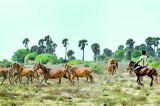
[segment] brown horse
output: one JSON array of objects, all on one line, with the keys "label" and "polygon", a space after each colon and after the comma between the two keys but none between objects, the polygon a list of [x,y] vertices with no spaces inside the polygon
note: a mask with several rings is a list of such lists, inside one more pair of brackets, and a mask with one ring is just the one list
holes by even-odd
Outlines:
[{"label": "brown horse", "polygon": [[11,82],[11,78],[13,78],[13,74],[11,73],[13,73],[12,69],[8,68],[2,68],[0,65],[0,76],[3,76],[3,79],[1,83],[2,85],[4,81],[8,78],[9,78],[9,80],[10,84],[14,84]]},{"label": "brown horse", "polygon": [[74,85],[72,82],[71,78],[71,74],[64,68],[55,69],[47,68],[42,64],[38,63],[37,62],[34,66],[34,70],[36,71],[40,69],[42,70],[44,77],[42,81],[41,80],[41,84],[45,79],[45,83],[47,84],[51,84],[46,81],[50,78],[53,79],[59,78],[59,83],[58,84],[62,83],[61,82],[62,77],[66,78]]},{"label": "brown horse", "polygon": [[[148,65],[144,67],[139,70],[136,69],[137,66],[141,66],[137,64],[140,62],[135,63],[137,62],[130,61],[130,63],[128,64],[130,64],[134,63],[133,68],[134,66],[134,71],[137,77],[137,82],[139,85],[143,85],[140,80],[140,77],[143,76],[148,75],[151,79],[150,87],[151,85],[152,87],[153,83],[154,79],[156,83],[157,82],[157,78],[158,74],[156,69],[154,68],[149,67]],[[149,74],[146,74],[147,73]]]},{"label": "brown horse", "polygon": [[31,79],[31,84],[32,82],[32,77],[37,79],[39,82],[39,80],[35,75],[35,73],[33,69],[31,68],[27,68],[21,67],[18,63],[15,63],[11,64],[12,69],[16,69],[18,71],[14,73],[14,77],[15,75],[16,77],[14,81],[15,83],[19,77],[20,84],[22,81],[22,77],[25,76],[28,78],[27,83],[28,83],[30,77]]},{"label": "brown horse", "polygon": [[73,74],[72,81],[76,76],[79,84],[79,77],[86,77],[87,78],[87,82],[88,82],[88,78],[90,78],[92,84],[93,80],[93,76],[91,75],[94,71],[90,68],[83,67],[79,68],[74,67],[68,64],[65,64],[65,68],[70,72],[72,73],[72,76]]},{"label": "brown horse", "polygon": [[117,63],[114,59],[110,59],[107,64],[106,68],[111,76],[112,75],[115,73],[116,73],[116,69],[118,68],[118,61]]}]

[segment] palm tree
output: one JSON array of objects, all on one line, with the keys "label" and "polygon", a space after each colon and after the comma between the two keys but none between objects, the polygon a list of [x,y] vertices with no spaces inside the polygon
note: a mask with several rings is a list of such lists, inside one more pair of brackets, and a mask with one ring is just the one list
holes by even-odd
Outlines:
[{"label": "palm tree", "polygon": [[28,48],[28,42],[31,41],[27,38],[26,38],[22,41],[23,43],[24,46],[25,44],[25,48]]},{"label": "palm tree", "polygon": [[66,38],[62,40],[62,44],[64,45],[65,49],[65,59],[66,61],[67,49],[67,45],[69,45],[68,40],[67,38]]},{"label": "palm tree", "polygon": [[97,57],[100,53],[100,47],[98,43],[95,43],[91,45],[92,52],[94,53],[94,61],[96,61]]},{"label": "palm tree", "polygon": [[88,42],[86,39],[82,39],[84,40],[80,40],[79,43],[78,47],[81,47],[81,50],[83,50],[83,55],[82,59],[84,62],[84,51],[85,45],[88,45],[87,41]]},{"label": "palm tree", "polygon": [[131,55],[134,49],[134,45],[135,41],[132,41],[134,40],[130,38],[130,39],[127,40],[126,43],[127,46],[126,49],[128,52],[128,59],[131,60]]},{"label": "palm tree", "polygon": [[44,44],[45,40],[44,42],[44,39],[40,39],[38,43],[39,46],[37,52],[39,54],[45,53],[46,46]]},{"label": "palm tree", "polygon": [[148,51],[149,55],[154,56],[155,55],[154,48],[153,50],[152,45],[154,45],[154,41],[152,37],[147,37],[145,40],[147,47],[147,53]]}]

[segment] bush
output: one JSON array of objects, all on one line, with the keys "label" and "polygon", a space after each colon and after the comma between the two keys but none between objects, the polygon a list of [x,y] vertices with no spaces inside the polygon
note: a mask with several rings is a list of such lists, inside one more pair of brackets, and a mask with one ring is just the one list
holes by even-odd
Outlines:
[{"label": "bush", "polygon": [[30,61],[34,61],[37,55],[36,53],[30,53],[24,57],[26,58],[24,59],[25,63],[28,63]]},{"label": "bush", "polygon": [[157,60],[156,62],[152,62],[150,65],[155,68],[159,66],[159,62]]},{"label": "bush", "polygon": [[73,60],[67,63],[73,65],[81,64],[82,63],[81,60]]},{"label": "bush", "polygon": [[103,73],[102,69],[98,63],[97,63],[93,65],[92,68],[97,74],[102,74]]},{"label": "bush", "polygon": [[45,64],[49,62],[50,62],[54,64],[57,62],[57,56],[56,55],[48,54],[39,54],[41,55],[37,55],[35,59],[35,62],[39,62]]}]

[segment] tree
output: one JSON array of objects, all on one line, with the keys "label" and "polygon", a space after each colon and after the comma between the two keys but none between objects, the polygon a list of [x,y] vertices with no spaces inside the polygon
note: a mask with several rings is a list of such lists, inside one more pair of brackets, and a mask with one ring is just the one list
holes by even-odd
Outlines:
[{"label": "tree", "polygon": [[131,60],[131,55],[134,49],[134,45],[135,41],[132,41],[134,40],[130,38],[130,39],[127,40],[126,43],[127,46],[126,49],[128,53],[128,60]]},{"label": "tree", "polygon": [[25,38],[22,42],[24,46],[25,44],[25,48],[28,48],[28,42],[31,41],[27,38]]},{"label": "tree", "polygon": [[123,45],[119,45],[118,48],[118,50],[123,50],[124,48],[124,46]]},{"label": "tree", "polygon": [[40,39],[38,42],[39,47],[38,48],[37,52],[38,54],[42,54],[45,53],[46,46],[44,44],[45,40],[44,42],[44,39]]},{"label": "tree", "polygon": [[88,42],[86,39],[82,39],[84,40],[80,40],[79,43],[78,47],[82,48],[80,49],[83,50],[83,54],[82,61],[84,61],[84,53],[85,45],[88,45],[87,41]]},{"label": "tree", "polygon": [[145,41],[147,45],[147,52],[150,54],[148,55],[155,56],[155,53],[153,48],[152,47],[153,43],[154,45],[154,41],[152,37],[147,37],[145,40]]},{"label": "tree", "polygon": [[103,51],[103,55],[110,57],[111,57],[113,53],[111,52],[113,51],[107,48],[106,47]]},{"label": "tree", "polygon": [[73,50],[68,50],[67,55],[69,62],[71,60],[75,60],[75,57],[73,55],[75,54]]},{"label": "tree", "polygon": [[117,50],[114,54],[115,57],[121,60],[122,60],[122,59],[124,56],[124,50]]},{"label": "tree", "polygon": [[24,63],[24,59],[27,54],[29,53],[27,49],[19,49],[15,52],[14,53],[12,57],[12,60],[17,62]]},{"label": "tree", "polygon": [[100,47],[98,43],[95,43],[91,45],[92,52],[94,53],[94,61],[96,61],[97,57],[100,53]]},{"label": "tree", "polygon": [[57,44],[56,43],[52,43],[53,53],[54,55],[56,50]]},{"label": "tree", "polygon": [[141,51],[135,49],[134,51],[133,49],[132,56],[133,58],[137,58],[141,56]]},{"label": "tree", "polygon": [[62,44],[64,45],[65,49],[65,59],[66,61],[67,49],[67,45],[69,45],[68,40],[67,38],[66,38],[62,40]]},{"label": "tree", "polygon": [[146,44],[140,44],[139,49],[141,51],[147,51],[147,47]]},{"label": "tree", "polygon": [[37,45],[33,45],[30,50],[31,53],[35,52],[36,53],[37,53],[38,47]]}]

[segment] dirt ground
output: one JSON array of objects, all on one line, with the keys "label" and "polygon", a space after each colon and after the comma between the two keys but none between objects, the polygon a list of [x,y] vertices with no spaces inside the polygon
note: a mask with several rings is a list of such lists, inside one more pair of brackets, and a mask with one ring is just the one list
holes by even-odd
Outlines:
[{"label": "dirt ground", "polygon": [[[136,81],[136,77],[134,74],[130,75],[128,71],[127,73],[126,66],[127,68],[127,63],[119,63],[119,67],[115,75],[111,76],[104,70],[104,74],[94,74],[94,82],[92,83],[88,83],[86,82],[86,78],[80,78],[80,83],[77,83],[75,78],[75,85],[69,84],[71,83],[67,80],[63,78],[61,83],[62,84],[58,85],[58,79],[49,79],[48,81],[52,85],[48,85],[43,82],[42,84],[41,84],[35,80],[34,81],[32,85],[30,83],[29,85],[25,84],[26,85],[17,83],[19,84],[10,85],[8,81],[4,82],[4,84],[0,86],[0,106],[160,106],[160,85],[158,84],[154,84],[151,88],[149,85],[151,80],[148,76],[144,76],[144,78],[143,82],[144,86],[139,86]],[[23,82],[25,82],[27,78],[23,77]],[[0,78],[1,82],[2,78]],[[159,76],[158,79],[159,81]]]}]

